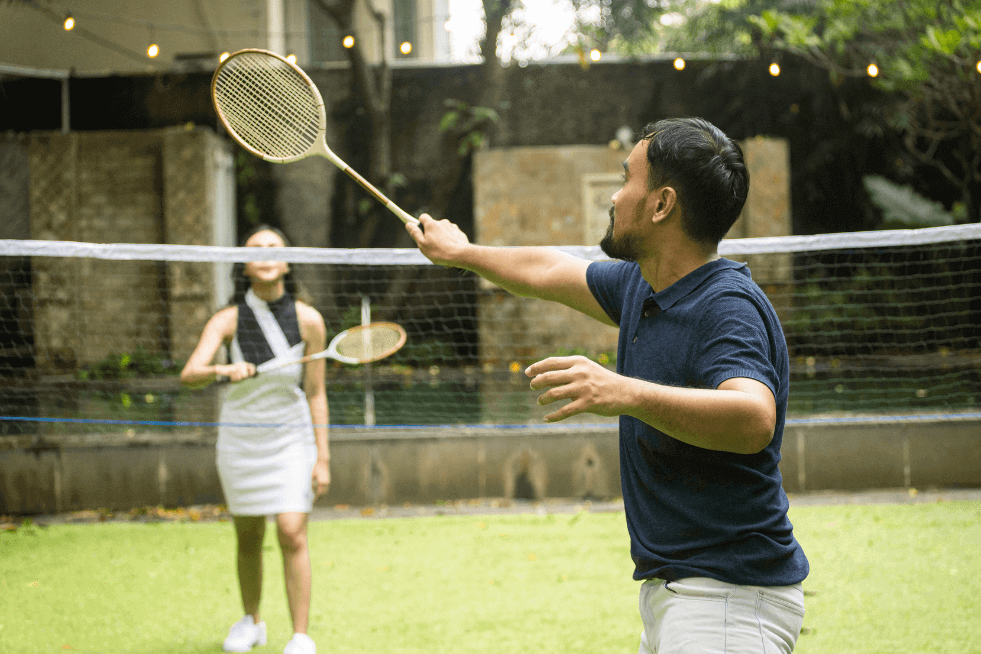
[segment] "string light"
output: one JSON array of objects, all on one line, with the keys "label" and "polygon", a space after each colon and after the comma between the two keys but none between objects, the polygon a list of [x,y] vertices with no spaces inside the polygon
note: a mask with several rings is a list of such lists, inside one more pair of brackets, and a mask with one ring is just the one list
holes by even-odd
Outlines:
[{"label": "string light", "polygon": [[70,15],[64,19],[63,26],[65,31],[71,31],[75,26],[75,19]]},{"label": "string light", "polygon": [[590,52],[590,59],[595,62],[600,61],[602,57],[602,53],[597,49],[592,49]]},{"label": "string light", "polygon": [[150,44],[147,49],[147,56],[150,58],[156,58],[159,54],[159,48],[157,44]]},{"label": "string light", "polygon": [[879,69],[875,63],[870,63],[867,68],[867,72],[870,77],[877,77],[879,73]]},{"label": "string light", "polygon": [[353,47],[355,43],[355,39],[352,35],[348,35],[343,38],[342,44],[345,48],[349,49]]},{"label": "string light", "polygon": [[979,60],[976,67],[978,72],[981,73],[981,60]]},{"label": "string light", "polygon": [[769,70],[770,75],[775,77],[779,76],[781,71],[779,66],[776,62],[770,63]]},{"label": "string light", "polygon": [[404,55],[409,55],[412,51],[412,45],[409,41],[404,41],[400,46],[400,52]]},{"label": "string light", "polygon": [[297,58],[295,54],[289,54],[286,58],[286,59],[289,63],[294,64],[296,63]]},{"label": "string light", "polygon": [[227,60],[230,55],[230,53],[226,51],[227,52],[223,52],[219,57],[219,62],[225,62],[223,61]]},{"label": "string light", "polygon": [[684,69],[686,64],[685,60],[679,57],[674,60],[674,68],[680,71]]}]

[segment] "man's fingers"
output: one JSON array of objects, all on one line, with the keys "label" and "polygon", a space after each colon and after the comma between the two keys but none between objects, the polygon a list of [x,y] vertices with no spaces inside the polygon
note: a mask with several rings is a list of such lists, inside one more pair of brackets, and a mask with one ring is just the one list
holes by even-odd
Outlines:
[{"label": "man's fingers", "polygon": [[525,371],[526,376],[533,378],[545,372],[567,369],[573,366],[578,358],[575,357],[550,357],[530,365]]},{"label": "man's fingers", "polygon": [[538,390],[543,388],[564,386],[575,381],[573,375],[564,370],[556,370],[541,373],[537,375],[531,380],[530,384],[531,390]]},{"label": "man's fingers", "polygon": [[576,402],[572,402],[555,411],[542,417],[545,422],[557,422],[579,414],[584,412],[584,409],[580,407],[580,404]]}]

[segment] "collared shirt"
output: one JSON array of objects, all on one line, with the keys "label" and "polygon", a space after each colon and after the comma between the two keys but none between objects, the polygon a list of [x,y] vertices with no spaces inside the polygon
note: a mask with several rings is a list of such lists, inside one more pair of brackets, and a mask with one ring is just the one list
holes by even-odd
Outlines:
[{"label": "collared shirt", "polygon": [[617,373],[669,386],[712,389],[731,377],[750,378],[765,384],[774,394],[777,410],[776,429],[771,443],[758,454],[741,454],[708,450],[681,442],[630,416],[620,416],[621,482],[636,579],[656,577],[672,580],[699,575],[741,585],[779,586],[800,583],[808,574],[808,563],[787,516],[788,503],[778,466],[789,391],[789,359],[778,317],[761,289],[752,281],[747,265],[721,258],[704,265],[656,294],[633,262],[594,262],[587,269],[587,283],[599,303],[620,328]]}]

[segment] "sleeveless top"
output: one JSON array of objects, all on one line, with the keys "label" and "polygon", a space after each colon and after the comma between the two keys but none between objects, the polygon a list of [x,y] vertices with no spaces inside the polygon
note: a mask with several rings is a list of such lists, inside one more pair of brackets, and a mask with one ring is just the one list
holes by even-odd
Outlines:
[{"label": "sleeveless top", "polygon": [[[217,448],[227,452],[240,451],[255,456],[267,452],[274,452],[295,442],[314,442],[312,419],[305,393],[300,387],[303,369],[302,363],[263,373],[227,386],[220,411]],[[305,344],[301,339],[294,299],[287,294],[274,303],[267,303],[256,296],[250,288],[239,307],[236,331],[230,347],[230,358],[233,363],[245,361],[256,365],[270,361],[288,361],[301,358],[304,354]]]}]

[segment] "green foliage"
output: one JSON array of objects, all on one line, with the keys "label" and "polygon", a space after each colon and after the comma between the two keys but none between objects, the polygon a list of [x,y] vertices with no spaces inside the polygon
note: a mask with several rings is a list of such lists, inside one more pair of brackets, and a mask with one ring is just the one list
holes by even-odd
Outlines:
[{"label": "green foliage", "polygon": [[897,184],[881,176],[871,175],[863,178],[863,183],[873,202],[883,213],[883,222],[879,229],[905,229],[942,226],[954,224],[955,220],[953,215],[945,210],[942,204],[930,200],[917,193],[910,187]]},{"label": "green foliage", "polygon": [[165,357],[159,352],[148,352],[141,344],[133,353],[111,354],[89,367],[78,370],[76,374],[78,379],[111,380],[126,379],[139,376],[162,375],[178,375],[183,367],[178,363]]},{"label": "green foliage", "polygon": [[694,53],[728,55],[753,55],[753,26],[747,18],[781,6],[786,3],[781,0],[721,0],[710,2],[699,0],[661,0],[657,2],[646,0],[574,0],[578,17],[577,29],[580,36],[580,47],[597,47],[604,51],[628,55],[668,53]]},{"label": "green foliage", "polygon": [[749,17],[749,21],[760,30],[768,46],[797,53],[818,61],[838,75],[865,75],[868,63],[876,62],[880,73],[873,83],[886,90],[904,90],[916,93],[921,85],[942,74],[970,84],[978,72],[974,69],[981,43],[978,26],[981,21],[981,6],[957,0],[940,3],[924,0],[910,0],[902,2],[882,2],[867,0],[821,0],[819,13],[810,15],[770,9]]},{"label": "green foliage", "polygon": [[878,343],[885,335],[908,333],[913,339],[926,322],[924,316],[901,311],[903,307],[916,306],[915,289],[910,288],[888,268],[860,268],[851,277],[834,283],[813,281],[805,283],[795,299],[796,308],[782,324],[788,341],[792,347],[799,342],[817,348],[832,346],[847,347],[847,340],[856,341],[863,350],[868,345]]},{"label": "green foliage", "polygon": [[460,157],[464,157],[481,148],[486,140],[485,131],[500,120],[497,112],[490,108],[470,105],[461,101],[449,99],[444,102],[448,109],[441,119],[439,125],[439,132],[455,137],[458,142],[457,153]]},{"label": "green foliage", "polygon": [[[901,2],[881,2],[877,0],[818,0],[816,12],[806,13],[769,9],[748,18],[757,31],[761,55],[773,50],[789,52],[829,71],[833,81],[840,82],[847,77],[867,78],[873,86],[886,93],[880,101],[883,124],[902,135],[907,149],[920,162],[935,168],[960,192],[967,222],[981,221],[981,199],[977,190],[981,181],[981,123],[975,110],[981,100],[981,2],[960,0],[905,0]],[[875,64],[875,76],[870,71],[870,64]]]},{"label": "green foliage", "polygon": [[254,187],[257,177],[254,156],[240,148],[235,154],[235,164],[236,184],[240,197],[240,210],[242,214],[241,218],[249,225],[258,225],[261,221],[261,210],[258,199],[258,195]]}]

